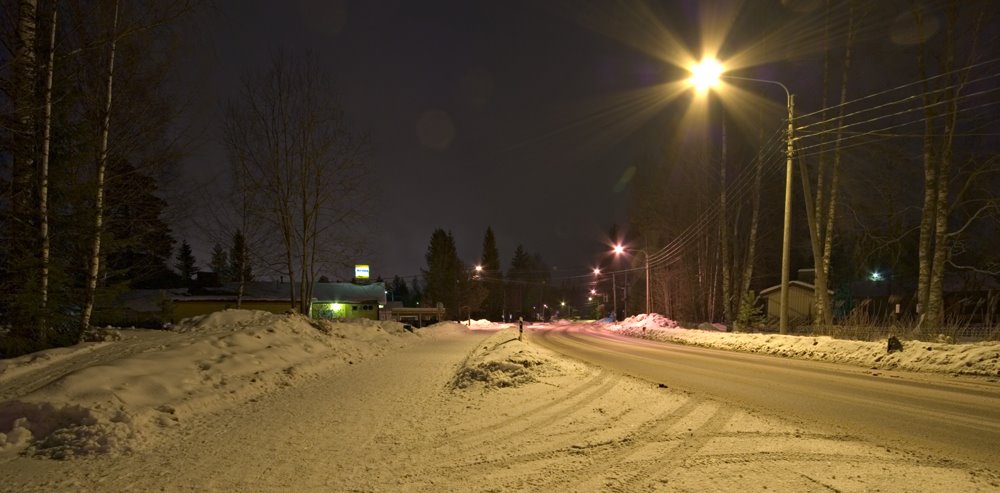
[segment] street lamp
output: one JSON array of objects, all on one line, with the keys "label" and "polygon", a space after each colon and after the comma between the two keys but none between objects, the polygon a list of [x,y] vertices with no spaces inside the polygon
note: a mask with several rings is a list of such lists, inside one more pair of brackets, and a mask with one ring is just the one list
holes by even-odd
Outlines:
[{"label": "street lamp", "polygon": [[[617,321],[617,297],[616,280],[615,271],[612,271],[612,289],[613,313],[615,321]],[[600,275],[600,268],[595,268],[593,271],[596,277]],[[622,248],[620,246],[616,246],[615,248],[616,252],[618,248]]]},{"label": "street lamp", "polygon": [[[631,248],[632,251],[635,251],[643,254],[645,263],[644,269],[645,273],[645,313],[647,314],[651,313],[651,308],[650,281],[650,275],[649,254],[643,249]],[[624,246],[620,245],[616,245],[613,250],[616,255],[619,255],[625,252]]]},{"label": "street lamp", "polygon": [[794,96],[785,85],[777,81],[734,76],[730,75],[723,75],[724,68],[718,61],[708,58],[691,68],[692,77],[688,80],[698,91],[705,91],[717,85],[720,79],[729,79],[765,83],[781,86],[786,95],[787,119],[786,144],[786,166],[782,258],[779,321],[779,332],[785,334],[788,330],[788,309],[790,260],[791,199],[793,171]]}]

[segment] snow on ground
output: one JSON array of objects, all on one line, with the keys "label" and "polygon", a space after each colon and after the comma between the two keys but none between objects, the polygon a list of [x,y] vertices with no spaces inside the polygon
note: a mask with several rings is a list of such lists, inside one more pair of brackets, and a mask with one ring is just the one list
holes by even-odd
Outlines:
[{"label": "snow on ground", "polygon": [[696,330],[679,328],[677,322],[657,314],[640,314],[616,323],[604,325],[607,329],[636,337],[730,350],[768,354],[797,358],[848,364],[873,368],[972,375],[995,377],[1000,376],[1000,342],[986,342],[955,344],[901,340],[904,350],[887,353],[887,341],[872,342],[835,339],[828,336],[807,336],[749,333],[729,333],[717,330]]},{"label": "snow on ground", "polygon": [[[120,340],[84,344],[0,361],[0,491],[499,491],[998,491],[1000,474],[915,451],[892,449],[852,435],[741,408],[697,393],[681,392],[566,358],[517,337],[517,326],[473,320],[473,325],[446,323],[408,332],[401,323],[361,321],[342,323],[310,320],[299,316],[233,310],[191,320],[169,331],[119,330]],[[736,349],[756,348],[752,335],[673,329],[670,321],[656,316],[631,319],[611,328],[622,331],[676,338],[691,343],[723,345]],[[797,344],[779,336],[763,336],[761,350],[798,354]],[[856,351],[820,338],[801,338],[814,352]],[[911,342],[904,352],[922,351]]]},{"label": "snow on ground", "polygon": [[142,448],[157,440],[172,427],[194,415],[215,412],[289,385],[338,365],[348,365],[378,355],[415,337],[398,323],[363,320],[349,323],[314,320],[296,315],[276,315],[260,311],[228,310],[187,320],[170,331],[120,330],[119,341],[88,343],[68,348],[57,348],[0,362],[0,456],[21,452],[56,458],[97,453],[120,453]]}]

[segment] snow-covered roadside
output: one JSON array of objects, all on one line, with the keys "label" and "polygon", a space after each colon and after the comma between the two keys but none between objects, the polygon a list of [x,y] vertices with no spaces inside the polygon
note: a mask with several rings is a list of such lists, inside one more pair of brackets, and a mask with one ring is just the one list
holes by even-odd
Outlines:
[{"label": "snow-covered roadside", "polygon": [[121,330],[115,340],[44,351],[0,362],[0,456],[21,453],[57,458],[98,453],[109,455],[148,447],[180,422],[198,415],[220,411],[342,365],[349,365],[404,345],[418,337],[395,322],[358,321],[347,323],[314,320],[295,315],[276,315],[260,311],[228,310],[189,320],[170,331]]},{"label": "snow-covered roadside", "polygon": [[[272,387],[238,403],[204,397],[205,408],[175,411],[176,425],[146,424],[160,439],[132,448],[63,460],[38,460],[53,454],[17,455],[0,459],[0,491],[35,493],[54,491],[246,491],[745,491],[997,491],[1000,474],[925,453],[889,448],[859,437],[744,409],[699,393],[678,391],[563,357],[527,340],[518,342],[516,328],[483,323],[474,326],[444,323],[409,334],[374,324],[338,324],[327,331],[295,317],[231,313],[185,332],[144,332],[154,344],[137,336],[60,356],[61,366],[38,357],[33,371],[20,370],[13,387],[27,390],[31,375],[51,376],[42,369],[73,368],[70,375],[105,366],[134,368],[151,355],[172,351],[170,371],[188,372],[206,358],[201,352],[230,351],[224,361],[210,366],[220,373],[195,391],[223,398],[228,388],[253,388],[251,364],[225,364],[257,358],[272,369],[259,376]],[[160,373],[140,376],[116,370],[103,387],[135,385]],[[60,392],[52,392],[45,403],[55,406],[70,404]],[[73,381],[66,395],[84,389]],[[112,356],[118,351],[129,353],[117,361]],[[37,396],[36,391],[26,390],[20,396]],[[223,376],[227,384],[214,387]]]},{"label": "snow-covered roadside", "polygon": [[986,342],[959,344],[902,340],[904,350],[887,353],[887,342],[870,342],[835,339],[828,336],[805,336],[747,333],[730,333],[718,331],[679,328],[676,322],[657,314],[640,314],[616,323],[602,325],[608,330],[635,337],[737,351],[771,354],[786,357],[840,363],[887,370],[902,370],[996,377],[1000,376],[1000,342]]}]

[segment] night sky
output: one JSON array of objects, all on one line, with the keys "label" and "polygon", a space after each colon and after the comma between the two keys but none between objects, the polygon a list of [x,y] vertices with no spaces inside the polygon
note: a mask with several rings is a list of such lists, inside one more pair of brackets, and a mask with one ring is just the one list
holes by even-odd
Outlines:
[{"label": "night sky", "polygon": [[[558,276],[586,273],[606,247],[608,228],[626,223],[631,164],[687,111],[691,97],[684,95],[650,110],[617,103],[635,90],[682,79],[685,73],[657,55],[657,25],[696,57],[705,25],[731,24],[726,46],[753,43],[763,25],[807,15],[823,2],[664,2],[651,14],[607,2],[465,1],[296,1],[240,0],[218,2],[201,15],[191,45],[197,48],[185,62],[191,120],[209,136],[218,138],[223,104],[237,93],[241,73],[264,68],[275,49],[293,53],[311,51],[334,77],[349,118],[358,130],[370,130],[375,140],[374,170],[377,177],[376,223],[371,255],[356,261],[371,264],[373,276],[416,276],[425,265],[424,256],[433,229],[441,227],[454,233],[460,257],[470,265],[478,261],[486,226],[494,228],[504,269],[518,243],[542,256]],[[222,184],[228,171],[222,146],[209,137],[185,160],[185,172],[196,184]],[[799,87],[811,83],[783,59],[778,65],[762,63],[767,76],[794,77]],[[201,264],[207,264],[209,247],[195,227],[179,231],[191,239]],[[761,96],[783,107],[784,95],[763,90]],[[344,280],[352,274],[346,269],[326,275]],[[648,17],[633,27],[627,20]],[[636,40],[648,39],[645,50]]]}]

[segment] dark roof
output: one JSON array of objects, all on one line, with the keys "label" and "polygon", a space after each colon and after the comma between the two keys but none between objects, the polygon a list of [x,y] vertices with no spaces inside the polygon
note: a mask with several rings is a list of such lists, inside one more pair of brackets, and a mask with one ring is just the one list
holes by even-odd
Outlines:
[{"label": "dark roof", "polygon": [[[364,285],[349,283],[315,283],[313,287],[313,299],[319,301],[359,302],[364,301],[377,301],[384,304],[386,298],[385,287],[384,283],[375,283]],[[244,293],[245,298],[262,299],[288,299],[290,294],[289,284],[272,281],[268,282],[263,281],[248,283],[245,288]],[[215,289],[215,293],[202,293],[205,294],[226,294],[235,295],[239,283],[227,283],[224,287]],[[295,288],[297,295],[298,284]]]},{"label": "dark roof", "polygon": [[[789,280],[789,286],[790,288],[794,287],[811,292],[815,290],[815,285],[796,280]],[[773,292],[780,290],[782,284],[777,284],[777,285],[764,289],[760,291],[759,296],[766,296]],[[831,295],[833,291],[828,289]]]},{"label": "dark roof", "polygon": [[313,288],[313,299],[317,301],[344,301],[348,302],[375,301],[384,304],[386,300],[386,292],[384,283],[373,283],[365,285],[361,285],[350,283],[316,283]]},{"label": "dark roof", "polygon": [[[239,283],[227,283],[222,286],[189,290],[184,288],[131,290],[124,293],[119,297],[119,302],[132,310],[143,312],[151,312],[160,310],[160,304],[163,299],[197,301],[223,301],[235,299],[239,287]],[[333,302],[376,302],[384,304],[386,300],[385,283],[375,283],[364,285],[348,283],[316,283],[313,288],[313,297],[314,301]],[[289,284],[273,281],[258,281],[245,284],[243,299],[247,301],[287,301],[290,295]]]}]

